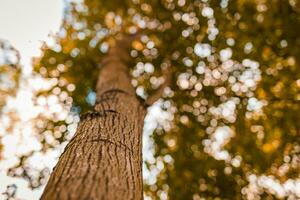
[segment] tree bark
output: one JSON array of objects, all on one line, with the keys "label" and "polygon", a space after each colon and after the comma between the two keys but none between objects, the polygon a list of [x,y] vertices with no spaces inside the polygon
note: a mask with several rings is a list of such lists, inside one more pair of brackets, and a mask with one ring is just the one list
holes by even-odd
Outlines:
[{"label": "tree bark", "polygon": [[138,99],[132,86],[126,62],[128,58],[128,41],[117,43],[109,52],[103,62],[103,67],[99,75],[99,79],[97,85],[97,98],[94,110],[82,117],[75,135],[65,149],[52,173],[41,198],[44,200],[85,199],[89,200],[93,199],[114,200],[139,200],[143,198],[142,167],[142,131],[146,109],[142,102]]}]

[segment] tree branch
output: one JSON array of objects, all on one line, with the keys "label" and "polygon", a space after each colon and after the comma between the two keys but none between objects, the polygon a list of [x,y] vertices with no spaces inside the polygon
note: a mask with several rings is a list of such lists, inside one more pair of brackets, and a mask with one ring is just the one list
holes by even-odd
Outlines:
[{"label": "tree branch", "polygon": [[160,98],[162,97],[163,93],[165,88],[170,85],[171,81],[171,74],[172,76],[171,70],[171,66],[167,67],[164,71],[163,69],[163,76],[165,80],[163,84],[151,95],[145,100],[145,102],[146,106],[150,106],[154,103]]}]

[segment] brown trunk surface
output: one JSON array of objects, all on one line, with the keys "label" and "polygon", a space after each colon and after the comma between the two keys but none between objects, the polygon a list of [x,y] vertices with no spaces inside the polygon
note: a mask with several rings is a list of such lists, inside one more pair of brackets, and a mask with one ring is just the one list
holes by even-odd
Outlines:
[{"label": "brown trunk surface", "polygon": [[139,200],[143,197],[142,174],[142,130],[146,109],[136,96],[134,88],[132,87],[127,67],[124,61],[128,58],[127,53],[126,45],[121,44],[111,49],[104,61],[104,65],[99,75],[99,79],[97,85],[97,100],[93,111],[82,117],[75,135],[65,149],[52,173],[41,198],[45,200],[84,199],[89,200],[93,199],[114,200]]}]

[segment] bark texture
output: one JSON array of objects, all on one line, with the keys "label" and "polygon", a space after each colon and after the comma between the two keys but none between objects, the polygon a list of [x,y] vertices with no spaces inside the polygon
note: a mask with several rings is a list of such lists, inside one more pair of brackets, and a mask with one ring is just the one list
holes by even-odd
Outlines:
[{"label": "bark texture", "polygon": [[75,135],[65,149],[47,184],[41,199],[46,200],[82,199],[125,200],[141,200],[143,195],[142,176],[142,129],[146,110],[142,103],[137,97],[133,88],[131,82],[125,62],[128,58],[127,53],[127,49],[128,44],[121,42],[111,49],[104,61],[97,85],[97,101],[94,110],[82,117]]}]

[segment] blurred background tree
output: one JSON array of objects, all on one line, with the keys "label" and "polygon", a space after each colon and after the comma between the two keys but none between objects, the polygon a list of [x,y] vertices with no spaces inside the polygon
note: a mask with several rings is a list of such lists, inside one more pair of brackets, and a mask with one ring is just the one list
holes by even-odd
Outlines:
[{"label": "blurred background tree", "polygon": [[[20,74],[19,55],[18,51],[13,47],[11,45],[8,41],[4,40],[0,40],[0,118],[2,118],[2,114],[5,117],[4,121],[16,120],[18,118],[17,117],[12,110],[7,109],[5,106],[8,99],[14,96],[15,96],[18,86]],[[12,128],[10,125],[6,124],[3,128],[6,129],[1,131],[8,131]],[[0,144],[0,154],[3,148],[1,142]],[[0,134],[0,140],[1,138],[2,133]],[[0,157],[1,159],[1,154]]]},{"label": "blurred background tree", "polygon": [[17,89],[20,70],[19,61],[19,55],[16,49],[12,47],[8,41],[4,40],[0,40],[0,93],[1,97],[0,102],[0,109],[2,109],[5,104],[7,97],[15,95]]},{"label": "blurred background tree", "polygon": [[[295,199],[300,198],[299,186],[300,146],[299,136],[300,128],[300,79],[299,56],[300,3],[296,0],[177,0],[122,0],[110,1],[87,0],[83,1],[71,1],[66,8],[64,21],[54,44],[43,46],[43,56],[35,60],[34,69],[38,76],[42,76],[51,86],[36,93],[36,104],[47,107],[48,111],[41,114],[36,120],[36,129],[42,134],[38,136],[42,144],[42,152],[70,140],[74,133],[79,114],[87,111],[95,102],[95,84],[102,58],[107,52],[113,39],[121,32],[132,34],[139,33],[141,36],[133,42],[130,54],[132,59],[130,66],[133,85],[141,98],[147,99],[164,81],[163,70],[170,66],[172,73],[172,83],[166,88],[162,99],[153,106],[159,108],[153,115],[166,115],[165,119],[157,122],[157,126],[151,135],[154,157],[145,156],[145,199]],[[34,152],[23,156],[18,165],[9,172],[13,175],[27,177],[34,189],[44,183],[45,170],[35,176],[28,172],[29,168],[25,163]]]}]

